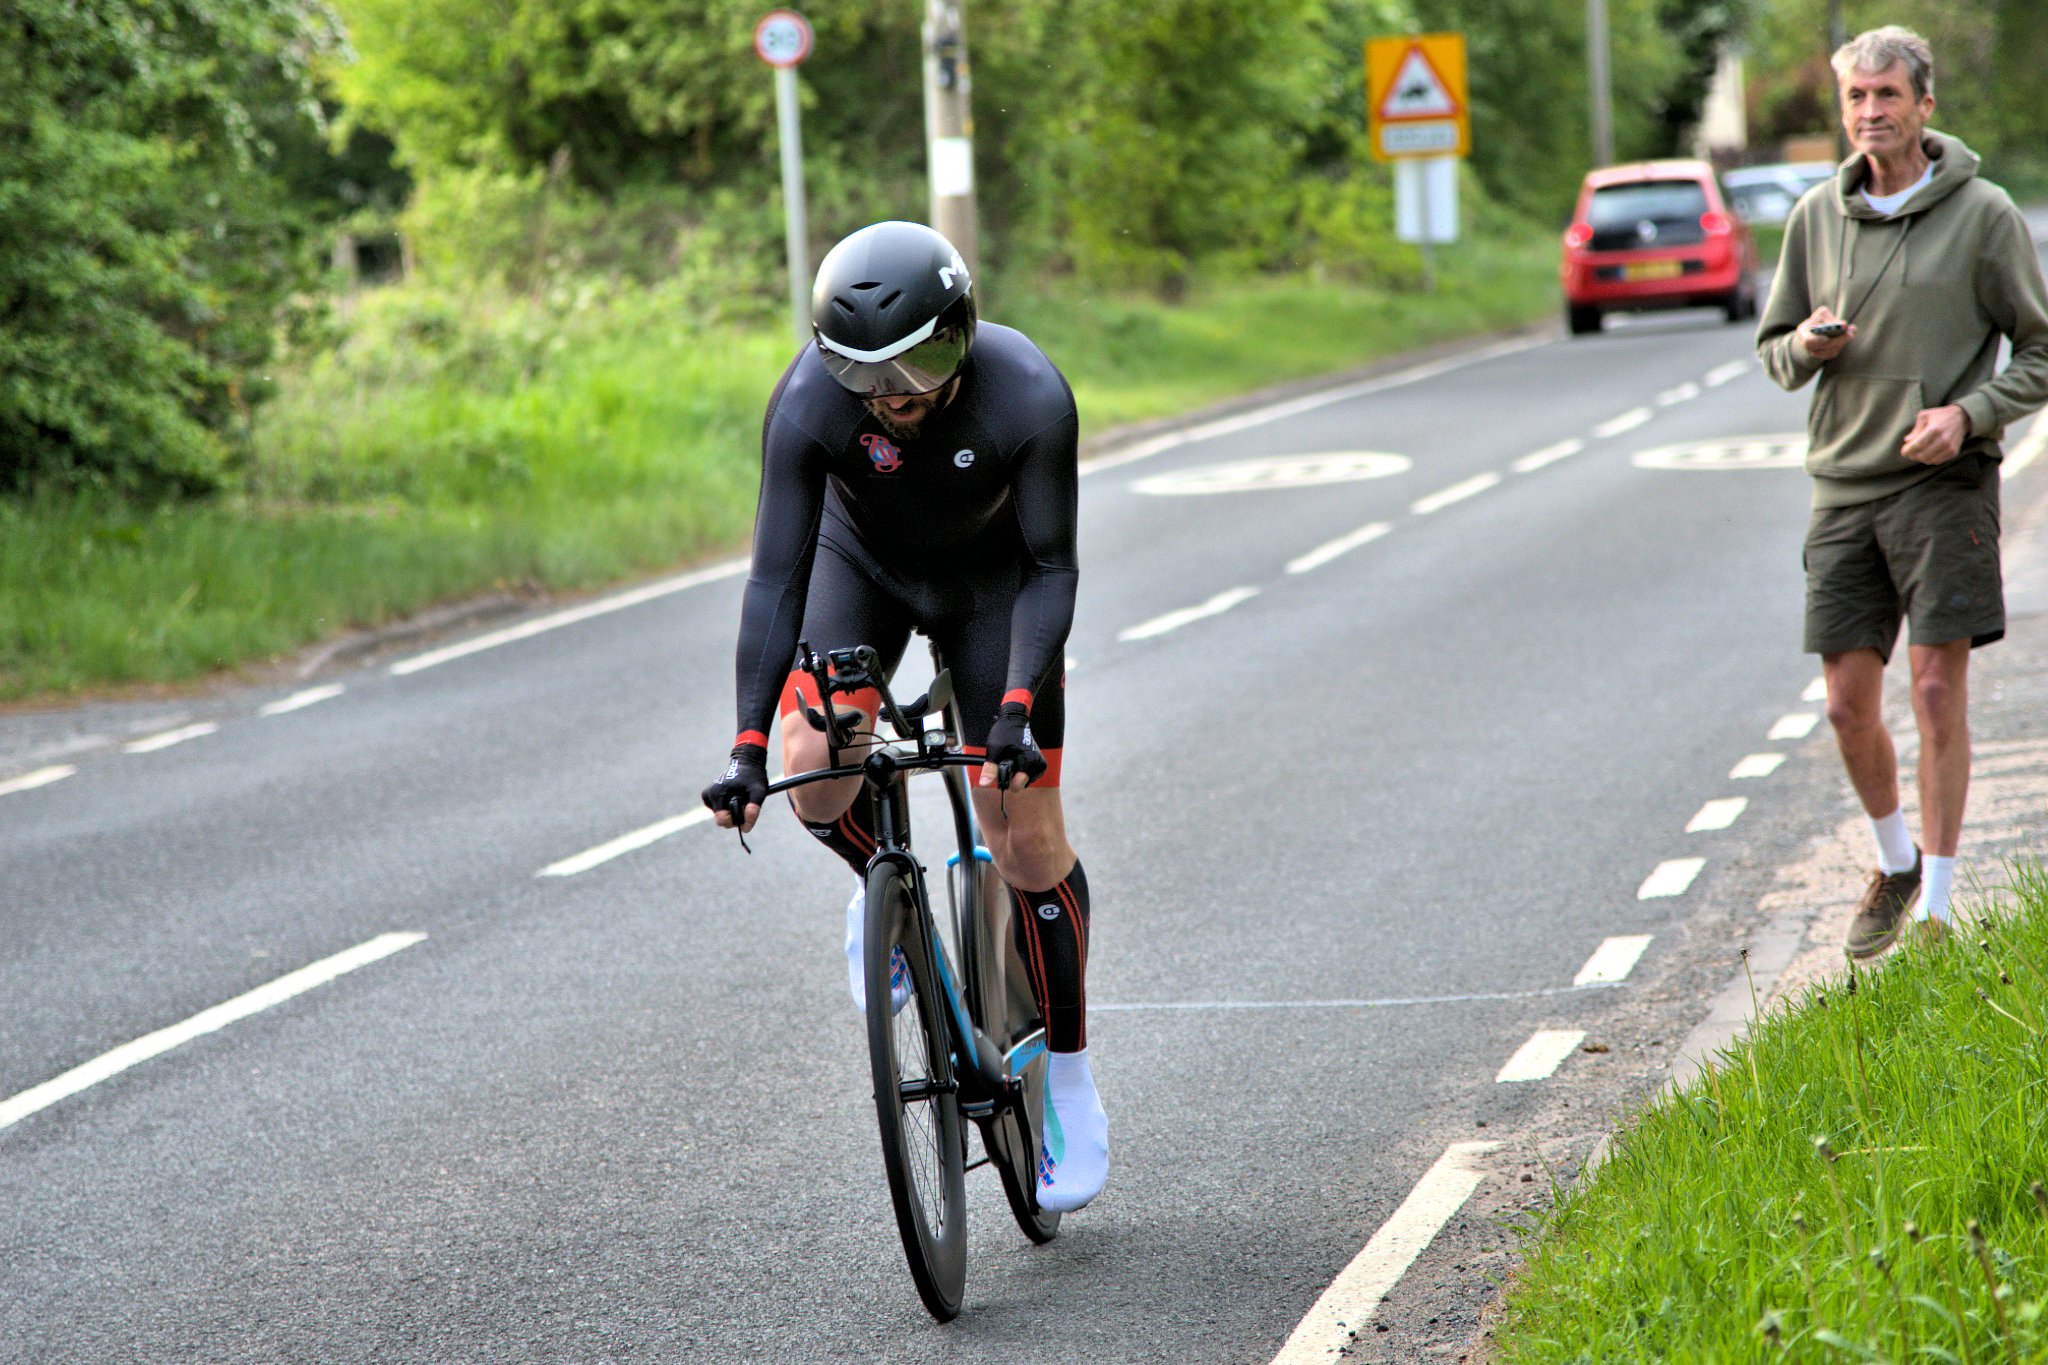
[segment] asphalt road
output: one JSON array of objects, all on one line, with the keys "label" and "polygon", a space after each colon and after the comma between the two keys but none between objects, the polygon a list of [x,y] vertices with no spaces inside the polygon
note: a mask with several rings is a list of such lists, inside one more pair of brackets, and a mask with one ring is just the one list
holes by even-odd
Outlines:
[{"label": "asphalt road", "polygon": [[[1483,1140],[1494,1211],[1520,1200],[1531,1165],[1579,1160],[1612,1107],[1645,1088],[1729,960],[1705,907],[1750,902],[1772,866],[1810,836],[1839,778],[1811,761],[1734,779],[1739,759],[1797,747],[1774,730],[1818,671],[1797,652],[1805,476],[1749,461],[1802,430],[1806,396],[1781,395],[1750,360],[1749,330],[1698,312],[1632,322],[1582,342],[1530,337],[1126,449],[1084,478],[1082,608],[1070,642],[1069,826],[1095,888],[1091,1039],[1114,1138],[1110,1189],[1042,1249],[1015,1234],[991,1173],[970,1177],[972,1246],[965,1315],[945,1328],[927,1320],[905,1275],[880,1175],[859,1021],[846,998],[839,937],[848,878],[785,816],[765,822],[753,857],[701,823],[565,876],[541,870],[690,809],[729,741],[738,578],[728,574],[410,672],[400,652],[307,680],[341,692],[268,716],[298,685],[0,720],[0,1102],[291,973],[373,941],[384,954],[0,1125],[0,1361],[1267,1360],[1451,1144]],[[1508,1240],[1491,1216],[1453,1219],[1381,1313],[1380,1354],[1420,1358],[1468,1333]],[[1361,451],[1366,478],[1193,493],[1145,491],[1148,481],[1252,460]],[[1538,1030],[1629,1041],[1519,1082],[1496,1077]],[[1651,936],[1620,984],[1573,986],[1606,939]],[[1702,442],[1724,467],[1643,467],[1643,453]],[[1660,863],[1703,859],[1678,895],[1640,897]],[[1702,807],[1735,797],[1747,804],[1717,829]]]}]

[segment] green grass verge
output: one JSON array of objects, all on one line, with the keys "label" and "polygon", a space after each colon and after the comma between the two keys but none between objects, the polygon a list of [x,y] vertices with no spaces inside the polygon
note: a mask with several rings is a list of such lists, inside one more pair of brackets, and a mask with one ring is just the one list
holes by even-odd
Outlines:
[{"label": "green grass verge", "polygon": [[[351,628],[374,627],[448,599],[497,590],[580,590],[741,548],[754,510],[761,408],[792,347],[784,324],[704,322],[687,300],[660,290],[563,292],[547,299],[456,299],[399,288],[364,296],[337,351],[280,377],[282,395],[263,412],[246,493],[214,504],[140,509],[74,496],[0,505],[0,700],[68,694],[111,685],[179,682],[277,655]],[[1071,377],[1087,432],[1190,410],[1265,385],[1343,369],[1444,339],[1525,323],[1554,310],[1553,251],[1547,236],[1442,249],[1439,290],[1431,295],[1303,277],[1219,283],[1172,307],[1141,297],[997,287],[990,316],[1025,328]]]},{"label": "green grass verge", "polygon": [[1546,1362],[1802,1360],[1995,1362],[2048,1360],[2048,1129],[2048,881],[2037,864],[2013,870],[2013,899],[1937,949],[1908,948],[1846,985],[1776,1009],[1707,1076],[1627,1125],[1610,1160],[1545,1218],[1495,1331],[1496,1359],[1506,1365]]}]

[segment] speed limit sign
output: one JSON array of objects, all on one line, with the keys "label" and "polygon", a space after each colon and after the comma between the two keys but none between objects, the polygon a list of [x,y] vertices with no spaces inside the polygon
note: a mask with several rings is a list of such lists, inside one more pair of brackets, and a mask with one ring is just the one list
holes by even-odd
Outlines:
[{"label": "speed limit sign", "polygon": [[755,50],[760,59],[773,67],[790,68],[801,63],[811,52],[814,35],[808,23],[801,15],[789,10],[775,10],[763,17],[757,25],[754,37]]}]

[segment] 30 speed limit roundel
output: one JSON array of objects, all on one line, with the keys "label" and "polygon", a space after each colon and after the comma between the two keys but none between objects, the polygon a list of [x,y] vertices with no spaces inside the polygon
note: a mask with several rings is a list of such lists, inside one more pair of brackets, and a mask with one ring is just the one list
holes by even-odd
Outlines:
[{"label": "30 speed limit roundel", "polygon": [[813,30],[801,15],[789,10],[775,10],[763,17],[757,25],[754,37],[755,50],[760,59],[774,67],[792,67],[802,62],[810,53],[813,41]]},{"label": "30 speed limit roundel", "polygon": [[1637,453],[1631,461],[1636,467],[1661,470],[1712,471],[1802,468],[1807,450],[1807,438],[1802,434],[1739,436],[1662,447]]},{"label": "30 speed limit roundel", "polygon": [[1382,452],[1350,451],[1263,458],[1195,467],[1140,479],[1131,486],[1140,493],[1164,496],[1180,496],[1308,487],[1381,478],[1403,473],[1413,465],[1407,456]]}]

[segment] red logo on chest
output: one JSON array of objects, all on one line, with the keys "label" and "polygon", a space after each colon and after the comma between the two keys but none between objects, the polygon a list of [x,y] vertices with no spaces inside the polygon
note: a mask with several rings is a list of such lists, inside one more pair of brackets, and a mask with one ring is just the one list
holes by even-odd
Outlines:
[{"label": "red logo on chest", "polygon": [[866,449],[876,472],[889,475],[901,468],[904,463],[899,449],[882,435],[870,433],[861,435],[858,440]]}]

